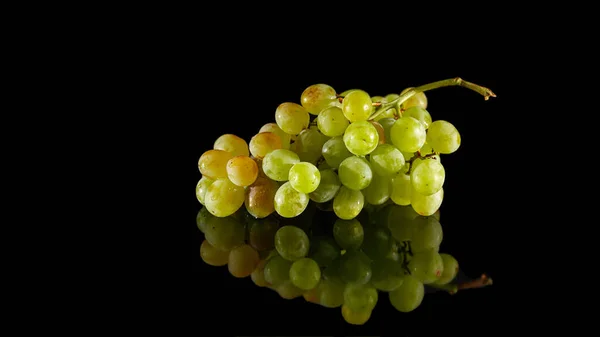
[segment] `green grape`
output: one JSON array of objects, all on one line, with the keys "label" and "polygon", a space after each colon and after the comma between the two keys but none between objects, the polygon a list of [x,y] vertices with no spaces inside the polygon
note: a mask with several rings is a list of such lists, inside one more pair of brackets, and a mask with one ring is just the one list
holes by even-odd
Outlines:
[{"label": "green grape", "polygon": [[265,279],[264,269],[267,262],[267,260],[261,260],[255,269],[251,274],[251,278],[254,284],[260,287],[265,287],[269,286],[269,284]]},{"label": "green grape", "polygon": [[310,114],[317,115],[323,110],[338,101],[335,90],[330,86],[326,84],[313,84],[305,89],[301,95],[301,104]]},{"label": "green grape", "polygon": [[208,188],[214,181],[215,180],[203,176],[199,181],[197,184],[196,189],[196,196],[198,201],[203,205],[204,205],[204,201],[206,192]]},{"label": "green grape", "polygon": [[425,142],[419,151],[419,153],[423,156],[434,153],[435,152],[434,150],[429,143]]},{"label": "green grape", "polygon": [[442,203],[444,195],[444,188],[442,187],[439,191],[431,195],[427,196],[418,193],[413,188],[411,192],[411,205],[415,212],[423,216],[429,216],[433,214],[438,210]]},{"label": "green grape", "polygon": [[350,124],[346,129],[343,136],[343,140],[346,147],[350,152],[358,156],[364,156],[372,152],[376,148],[379,143],[379,135],[375,126],[367,121],[358,121]]},{"label": "green grape", "polygon": [[329,169],[334,169],[328,165],[326,161],[324,161],[320,160],[318,163],[317,168],[321,171]]},{"label": "green grape", "polygon": [[459,270],[459,266],[458,262],[454,257],[446,253],[442,253],[438,255],[440,255],[442,259],[443,263],[443,271],[441,276],[438,280],[433,283],[436,284],[443,285],[449,283],[454,280]]},{"label": "green grape", "polygon": [[328,266],[323,269],[322,274],[322,278],[328,280],[335,281],[339,283],[344,283],[344,282],[341,277],[340,272],[342,259],[340,254],[340,257],[337,258],[332,261]]},{"label": "green grape", "polygon": [[289,177],[289,171],[293,165],[300,162],[300,159],[298,155],[290,150],[280,149],[276,149],[265,156],[262,161],[262,168],[266,176],[276,181],[287,181]]},{"label": "green grape", "polygon": [[298,217],[306,208],[309,202],[309,199],[307,194],[299,192],[293,188],[290,182],[286,182],[280,186],[275,195],[274,200],[274,207],[276,212],[283,217],[288,218]]},{"label": "green grape", "polygon": [[405,159],[402,153],[397,148],[390,144],[381,144],[369,154],[369,161],[374,172],[375,173],[382,176],[394,176],[400,172],[405,163]]},{"label": "green grape", "polygon": [[259,170],[256,161],[251,158],[247,156],[235,156],[229,160],[226,167],[229,180],[233,183],[238,186],[244,187],[249,186],[254,183],[258,176]]},{"label": "green grape", "polygon": [[407,313],[412,311],[419,307],[424,297],[425,292],[423,283],[411,276],[407,275],[401,285],[393,291],[389,292],[389,299],[393,307],[398,311]]},{"label": "green grape", "polygon": [[423,217],[419,216],[413,220],[413,230],[411,244],[412,252],[417,253],[432,250],[438,250],[443,238],[443,232],[442,227],[439,221],[433,217]]},{"label": "green grape", "polygon": [[202,233],[205,233],[207,228],[214,217],[206,208],[207,207],[202,207],[198,213],[196,218],[197,224],[197,226]]},{"label": "green grape", "polygon": [[351,122],[366,121],[370,116],[372,112],[372,102],[370,96],[365,91],[361,90],[353,90],[347,94],[344,98],[342,102],[342,110],[346,118]]},{"label": "green grape", "polygon": [[441,255],[435,250],[429,250],[424,252],[414,253],[412,259],[407,263],[412,275],[424,284],[430,284],[438,280],[442,274],[444,265]]},{"label": "green grape", "polygon": [[280,137],[275,134],[271,132],[260,132],[252,137],[249,144],[250,153],[255,157],[260,158],[264,158],[265,155],[274,150],[282,148],[282,143]]},{"label": "green grape", "polygon": [[270,250],[274,248],[274,240],[275,234],[279,228],[278,222],[272,217],[270,217],[263,219],[253,219],[249,221],[247,225],[248,229],[248,242],[252,247],[258,251],[263,251]]},{"label": "green grape", "polygon": [[319,158],[321,157],[323,145],[330,139],[318,131],[317,127],[313,127],[306,130],[303,130],[297,137],[295,144],[296,144],[296,148],[295,152],[297,153],[301,161],[316,164]]},{"label": "green grape", "polygon": [[325,136],[331,137],[342,136],[344,132],[350,123],[345,117],[341,109],[337,107],[329,107],[322,111],[317,118],[317,122],[318,128]]},{"label": "green grape", "polygon": [[428,196],[438,192],[443,186],[445,179],[445,170],[443,166],[439,161],[432,159],[426,159],[413,170],[412,170],[410,178],[412,186],[417,193]]},{"label": "green grape", "polygon": [[387,225],[393,238],[399,242],[407,241],[411,241],[413,239],[413,235],[415,223],[412,218],[407,217],[412,210],[410,207],[393,205],[389,210],[387,214]]},{"label": "green grape", "polygon": [[234,156],[229,152],[221,150],[216,150],[212,149],[204,152],[201,156],[198,162],[199,172],[200,170],[201,175],[214,180],[221,178],[227,178],[227,169],[226,171],[227,162]]},{"label": "green grape", "polygon": [[232,249],[229,254],[228,265],[228,269],[231,275],[238,278],[243,278],[251,275],[254,270],[260,261],[260,259],[257,251],[247,244],[244,244],[239,246]]},{"label": "green grape", "polygon": [[373,103],[378,102],[385,103],[387,102],[383,96],[373,96],[372,95],[371,100]]},{"label": "green grape", "polygon": [[289,102],[287,102],[279,105],[276,110],[275,115],[275,119],[278,126],[286,133],[291,135],[295,135],[299,134],[302,130],[308,128],[310,117],[308,112],[305,108],[298,104]]},{"label": "green grape", "polygon": [[341,308],[342,308],[342,316],[348,324],[357,325],[364,325],[370,318],[372,310],[366,310],[358,311],[350,309],[347,305],[343,304]]},{"label": "green grape", "polygon": [[291,135],[286,133],[275,123],[268,123],[264,125],[263,125],[259,131],[259,133],[265,132],[269,132],[273,133],[279,137],[281,141],[282,147],[282,149],[290,149]]},{"label": "green grape", "polygon": [[246,188],[245,193],[244,205],[249,214],[257,218],[264,218],[275,212],[274,201],[276,193],[279,188],[278,183],[268,178],[259,176],[253,184]]},{"label": "green grape", "polygon": [[347,284],[343,293],[344,297],[344,305],[353,310],[358,311],[362,311],[373,310],[377,304],[378,298],[378,294],[377,289],[370,285],[362,284]]},{"label": "green grape", "polygon": [[380,227],[376,228],[364,228],[364,239],[362,243],[361,249],[369,258],[373,259],[377,259],[384,258],[392,252],[394,248],[394,239],[391,235],[389,229],[384,227]]},{"label": "green grape", "polygon": [[200,250],[200,255],[202,260],[206,263],[213,266],[223,266],[228,263],[229,255],[229,251],[223,251],[218,249],[213,246],[206,240],[204,240],[201,245]]},{"label": "green grape", "polygon": [[455,152],[459,148],[461,141],[461,137],[458,131],[454,125],[446,121],[438,120],[430,124],[427,136],[427,142],[438,152],[444,154],[449,154]]},{"label": "green grape", "polygon": [[329,308],[334,308],[343,305],[344,299],[344,294],[345,284],[338,280],[327,279],[323,278],[319,283],[316,289],[316,295],[318,303],[323,306]]},{"label": "green grape", "polygon": [[367,203],[371,205],[381,205],[388,201],[390,196],[391,190],[391,178],[378,175],[379,174],[374,174],[372,179],[370,183],[363,191],[364,196]]},{"label": "green grape", "polygon": [[341,184],[352,190],[359,191],[367,187],[371,182],[373,175],[371,168],[367,160],[360,157],[352,156],[347,158],[339,165],[338,174]]},{"label": "green grape", "polygon": [[339,274],[342,280],[347,283],[366,284],[370,281],[372,274],[371,266],[370,265],[371,261],[362,251],[350,250],[340,257]]},{"label": "green grape", "polygon": [[337,219],[334,224],[333,229],[333,235],[336,242],[342,249],[359,249],[364,239],[364,232],[363,228],[361,224],[357,219],[345,220],[341,219]]},{"label": "green grape", "polygon": [[372,269],[372,274],[371,283],[376,289],[387,292],[390,292],[395,290],[402,285],[405,277],[405,274],[400,264],[388,258],[380,258],[373,261],[371,265]]},{"label": "green grape", "polygon": [[264,268],[264,278],[267,283],[275,287],[289,280],[289,272],[292,265],[292,262],[285,259],[281,256],[277,255],[268,260]]},{"label": "green grape", "polygon": [[228,152],[232,154],[232,156],[249,156],[249,149],[248,145],[245,140],[233,134],[225,134],[216,139],[213,148],[216,150],[220,150]]},{"label": "green grape", "polygon": [[383,127],[384,131],[384,133],[385,143],[390,144],[391,144],[391,138],[390,131],[396,120],[396,119],[388,117],[384,118],[382,118],[377,120],[379,124]]},{"label": "green grape", "polygon": [[313,260],[309,258],[301,258],[293,263],[289,271],[289,277],[292,282],[292,284],[301,289],[305,290],[309,290],[315,288],[318,284],[321,278],[321,271],[318,264]]},{"label": "green grape", "polygon": [[[414,106],[418,106],[423,108],[424,109],[428,108],[427,107],[428,101],[426,96],[424,92],[418,92],[405,101],[402,105],[402,109],[404,110],[408,110],[410,108]],[[414,88],[410,87],[412,88],[407,88],[403,90],[400,94],[401,95],[405,93],[409,90]]]},{"label": "green grape", "polygon": [[342,161],[347,158],[352,156],[352,153],[347,149],[342,137],[334,137],[325,142],[322,148],[322,154],[328,165],[332,168],[337,169]]},{"label": "green grape", "polygon": [[420,121],[423,125],[425,129],[428,129],[429,125],[432,123],[432,119],[430,113],[425,109],[419,106],[414,106],[407,109],[403,113],[403,117],[412,117]]},{"label": "green grape", "polygon": [[338,218],[348,220],[355,218],[360,212],[363,208],[364,204],[364,196],[361,191],[357,191],[349,189],[345,186],[341,186],[337,194],[333,200],[333,209]]},{"label": "green grape", "polygon": [[391,185],[391,189],[390,198],[395,204],[405,206],[410,204],[411,193],[412,189],[411,180],[410,176],[404,173],[400,172],[396,176],[392,181]]},{"label": "green grape", "polygon": [[298,192],[307,194],[312,192],[316,190],[319,185],[321,180],[321,176],[320,172],[315,165],[307,162],[300,162],[295,164],[290,168],[289,173],[289,182],[292,187]]},{"label": "green grape", "polygon": [[308,254],[310,243],[307,234],[301,229],[295,226],[286,225],[282,227],[276,232],[275,239],[275,248],[280,255],[287,260],[294,261],[304,257]]},{"label": "green grape", "polygon": [[228,179],[217,179],[209,186],[205,195],[205,206],[209,211],[212,214],[218,217],[226,217],[231,215],[237,211],[244,203],[245,196],[245,192],[244,188],[234,184]]},{"label": "green grape", "polygon": [[209,218],[205,228],[205,238],[211,245],[220,250],[225,251],[229,251],[238,246],[244,244],[245,236],[245,229],[244,224],[232,217],[216,217],[214,216]]},{"label": "green grape", "polygon": [[339,189],[340,189],[341,183],[336,172],[332,169],[320,169],[320,182],[317,188],[313,192],[309,193],[309,198],[313,201],[319,203],[324,203],[333,200]]},{"label": "green grape", "polygon": [[424,158],[422,157],[415,158],[412,162],[410,169],[410,173],[411,173],[421,164],[425,161],[432,160],[439,161],[437,162],[441,163],[441,159],[438,155],[434,155],[432,156]]},{"label": "green grape", "polygon": [[389,94],[384,97],[386,101],[387,102],[391,102],[398,98],[399,96],[400,95],[393,93],[391,93]]},{"label": "green grape", "polygon": [[416,152],[422,147],[426,140],[426,131],[422,123],[412,117],[404,117],[397,120],[396,121],[390,130],[391,141],[394,146],[403,152]]},{"label": "green grape", "polygon": [[305,291],[301,289],[292,284],[292,283],[289,279],[276,287],[277,292],[282,298],[290,300],[293,299],[300,297],[304,292]]},{"label": "green grape", "polygon": [[[407,162],[412,159],[415,155],[416,152],[403,152],[401,151],[405,159],[405,162]],[[406,165],[402,168],[406,168],[410,165]],[[407,173],[406,171],[405,173]]]},{"label": "green grape", "polygon": [[382,125],[376,121],[367,121],[375,127],[378,133],[378,145],[384,144],[386,141],[385,137],[385,133]]},{"label": "green grape", "polygon": [[310,242],[309,257],[315,261],[316,261],[318,265],[322,267],[326,267],[332,264],[334,260],[340,257],[340,248],[336,242],[332,237],[328,236],[323,236],[319,237],[314,237]]}]

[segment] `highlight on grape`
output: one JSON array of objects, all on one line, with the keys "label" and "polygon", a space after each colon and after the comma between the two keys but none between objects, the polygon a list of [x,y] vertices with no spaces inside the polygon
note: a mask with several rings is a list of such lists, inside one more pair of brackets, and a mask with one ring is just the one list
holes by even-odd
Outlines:
[{"label": "highlight on grape", "polygon": [[250,277],[257,286],[270,288],[286,300],[303,296],[306,301],[330,308],[340,308],[343,319],[349,324],[362,325],[369,320],[380,296],[387,296],[395,309],[405,313],[415,310],[423,301],[426,288],[438,288],[453,294],[462,289],[477,288],[493,284],[487,275],[460,283],[457,279],[460,264],[452,255],[439,251],[443,236],[439,210],[444,198],[445,169],[442,163],[442,155],[450,155],[460,149],[461,135],[450,121],[434,120],[427,109],[426,91],[447,86],[461,86],[479,93],[486,99],[496,96],[491,90],[459,78],[452,78],[382,96],[372,96],[360,88],[339,92],[327,84],[312,84],[301,93],[299,102],[283,102],[275,110],[274,122],[269,120],[248,142],[233,134],[223,134],[200,157],[198,164],[201,177],[196,187],[196,196],[202,207],[197,216],[197,226],[206,236],[200,247],[201,260],[212,266],[226,266],[234,278]]}]

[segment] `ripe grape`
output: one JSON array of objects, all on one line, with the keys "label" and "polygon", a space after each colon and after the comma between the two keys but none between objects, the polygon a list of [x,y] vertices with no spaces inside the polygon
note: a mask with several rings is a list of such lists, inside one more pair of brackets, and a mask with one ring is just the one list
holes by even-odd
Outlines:
[{"label": "ripe grape", "polygon": [[381,205],[388,201],[390,197],[391,191],[391,184],[392,180],[390,177],[374,174],[370,183],[363,191],[364,198],[367,203],[373,205]]},{"label": "ripe grape", "polygon": [[[351,124],[347,127],[344,133],[343,138],[344,143],[350,152],[358,156],[364,156],[372,152],[377,146],[379,142],[379,134],[375,126],[367,121],[359,121]],[[423,142],[425,138],[425,134],[423,134]]]},{"label": "ripe grape", "polygon": [[200,250],[200,255],[203,261],[208,264],[214,266],[223,266],[228,263],[229,255],[229,251],[223,251],[218,249],[213,246],[206,240],[204,240],[201,245]]},{"label": "ripe grape", "polygon": [[337,169],[343,160],[353,155],[347,148],[344,142],[342,137],[333,137],[328,140],[323,144],[322,149],[322,155],[323,157],[331,168]]},{"label": "ripe grape", "polygon": [[271,132],[261,132],[252,137],[250,141],[249,147],[251,154],[255,157],[262,158],[270,152],[274,150],[282,148],[282,143],[280,137],[275,134]]},{"label": "ripe grape", "polygon": [[252,185],[246,188],[245,193],[244,205],[247,211],[256,218],[264,218],[275,212],[274,199],[279,186],[276,182],[268,178],[261,177],[259,176]]},{"label": "ripe grape", "polygon": [[440,255],[443,261],[443,271],[441,277],[433,283],[442,285],[447,284],[454,280],[459,270],[459,266],[458,262],[454,257],[446,253],[442,253],[438,255]]},{"label": "ripe grape", "polygon": [[301,289],[305,290],[309,290],[315,288],[319,282],[321,278],[321,272],[318,264],[313,259],[307,258],[302,258],[293,262],[289,271],[289,275],[290,279],[295,286]]},{"label": "ripe grape", "polygon": [[419,165],[412,170],[410,177],[412,186],[417,193],[428,196],[438,192],[443,186],[445,179],[445,170],[443,166],[439,161],[432,159],[427,159],[422,161]]},{"label": "ripe grape", "polygon": [[228,265],[229,272],[235,277],[240,278],[250,276],[260,261],[258,253],[250,245],[245,244],[239,246],[232,249],[229,254]]},{"label": "ripe grape", "polygon": [[425,129],[428,129],[429,125],[432,123],[432,119],[430,113],[425,109],[419,106],[414,106],[407,109],[407,110],[403,112],[403,117],[412,117],[420,121],[423,125]]},{"label": "ripe grape", "polygon": [[344,305],[351,309],[355,311],[369,311],[374,309],[378,300],[378,293],[376,289],[371,285],[359,284],[348,284],[344,291]]},{"label": "ripe grape", "polygon": [[341,184],[352,190],[359,191],[367,187],[373,178],[373,174],[370,165],[366,159],[354,156],[352,156],[347,158],[339,165],[338,174]]},{"label": "ripe grape", "polygon": [[387,292],[393,291],[399,288],[404,281],[405,275],[401,265],[393,260],[386,258],[380,258],[373,261],[371,265],[372,269],[372,275],[371,282],[376,289]]},{"label": "ripe grape", "polygon": [[333,308],[342,306],[344,301],[344,294],[345,284],[339,280],[322,278],[318,285],[316,289],[316,297],[319,304],[325,307],[329,308]]},{"label": "ripe grape", "polygon": [[319,203],[324,203],[333,200],[333,199],[341,187],[341,183],[337,174],[333,169],[320,169],[320,182],[317,188],[313,192],[309,193],[309,198],[313,201]]},{"label": "ripe grape", "polygon": [[259,133],[265,132],[269,132],[273,133],[279,137],[281,141],[282,147],[282,149],[289,149],[290,147],[291,139],[291,135],[286,133],[275,123],[268,123],[264,125],[263,125],[259,131]]},{"label": "ripe grape", "polygon": [[384,144],[386,141],[385,134],[385,130],[384,130],[382,125],[376,121],[369,121],[376,129],[378,133],[378,140],[379,138],[378,144]]},{"label": "ripe grape", "polygon": [[229,152],[221,150],[216,150],[212,149],[214,150],[209,150],[203,153],[200,158],[198,164],[199,170],[202,175],[214,180],[221,178],[227,178],[227,169],[226,171],[227,162],[234,156]]},{"label": "ripe grape", "polygon": [[276,110],[275,117],[277,125],[286,133],[291,135],[295,135],[299,134],[302,130],[307,128],[310,121],[310,117],[308,112],[305,108],[298,104],[289,102],[287,102],[279,105]]},{"label": "ripe grape", "polygon": [[342,136],[344,132],[350,123],[346,118],[343,113],[341,109],[337,107],[329,107],[322,111],[317,118],[317,122],[318,128],[325,136],[331,137]]},{"label": "ripe grape", "polygon": [[374,172],[382,176],[394,176],[400,172],[405,163],[405,159],[401,152],[395,146],[388,144],[381,144],[370,153],[369,157],[369,161]]},{"label": "ripe grape", "polygon": [[416,152],[422,147],[426,140],[426,131],[422,123],[412,117],[404,117],[397,120],[396,121],[390,130],[391,141],[394,146],[403,152]]},{"label": "ripe grape", "polygon": [[443,200],[444,194],[444,188],[442,187],[439,191],[431,195],[427,196],[421,194],[417,192],[412,187],[411,194],[411,205],[414,210],[420,215],[425,216],[429,216],[435,213],[439,208]]},{"label": "ripe grape", "polygon": [[299,192],[293,188],[289,181],[279,187],[274,198],[274,207],[277,213],[283,217],[288,218],[298,217],[307,207],[310,199],[306,193]]},{"label": "ripe grape", "polygon": [[302,92],[301,97],[301,104],[310,114],[317,115],[324,109],[334,104],[337,100],[336,91],[331,86],[324,84],[315,84],[308,87]]},{"label": "ripe grape", "polygon": [[[407,110],[412,107],[417,106],[422,108],[425,109],[427,108],[428,100],[424,92],[419,92],[412,96],[403,103],[402,104],[402,108],[403,110]],[[414,88],[410,87],[405,89],[399,94],[401,95],[407,92],[409,90]]]},{"label": "ripe grape", "polygon": [[430,124],[427,136],[427,142],[438,152],[444,154],[449,154],[455,152],[459,148],[461,141],[461,136],[455,126],[448,122],[442,120],[438,120]]},{"label": "ripe grape", "polygon": [[357,325],[362,325],[366,323],[369,319],[373,310],[365,310],[359,311],[350,309],[347,305],[343,304],[341,308],[342,308],[342,315],[345,321],[350,324]]},{"label": "ripe grape", "polygon": [[295,226],[288,226],[290,225],[281,227],[276,233],[275,238],[275,248],[280,255],[287,260],[294,261],[304,257],[308,254],[310,243],[307,234],[301,229]]},{"label": "ripe grape", "polygon": [[293,262],[289,261],[278,255],[269,259],[264,268],[264,278],[267,283],[273,286],[277,286],[289,280],[289,273],[292,263]]},{"label": "ripe grape", "polygon": [[304,292],[305,291],[297,287],[289,280],[287,280],[281,284],[276,287],[276,290],[279,295],[284,299],[288,299],[289,300],[297,298],[301,296]]},{"label": "ripe grape", "polygon": [[290,150],[280,149],[276,149],[265,156],[262,161],[262,167],[265,175],[274,180],[279,181],[287,181],[289,177],[289,171],[293,165],[300,162],[300,159],[297,154]]},{"label": "ripe grape", "polygon": [[372,102],[370,96],[365,91],[361,90],[353,90],[347,94],[344,98],[342,102],[342,110],[345,117],[352,123],[360,121],[366,121],[370,116],[373,110],[372,106]]},{"label": "ripe grape", "polygon": [[422,252],[414,253],[412,259],[409,261],[408,266],[411,272],[411,275],[424,284],[428,284],[433,283],[439,279],[442,274],[444,265],[441,255],[434,249],[433,249]]},{"label": "ripe grape", "polygon": [[245,196],[245,192],[244,188],[234,184],[228,179],[217,179],[209,186],[205,195],[205,205],[210,213],[218,217],[226,217],[234,213],[244,204]]},{"label": "ripe grape", "polygon": [[411,193],[412,189],[411,180],[410,176],[404,173],[400,172],[393,179],[391,185],[391,189],[390,198],[395,204],[405,206],[410,205],[411,199]]},{"label": "ripe grape", "polygon": [[232,217],[217,217],[213,216],[208,218],[208,221],[205,227],[205,238],[214,248],[224,251],[229,251],[238,246],[244,244],[245,236],[245,231],[244,224]]},{"label": "ripe grape", "polygon": [[269,285],[269,283],[265,280],[264,271],[265,266],[267,262],[267,260],[261,260],[258,264],[254,271],[251,274],[251,278],[254,284],[260,287],[265,287]]},{"label": "ripe grape", "polygon": [[423,283],[408,274],[399,287],[389,293],[389,299],[393,307],[401,312],[410,312],[419,307],[425,295]]},{"label": "ripe grape", "polygon": [[238,186],[245,187],[250,185],[254,183],[258,176],[258,168],[257,164],[254,160],[247,156],[235,156],[229,160],[226,167],[229,180],[233,183]]},{"label": "ripe grape", "polygon": [[298,192],[307,194],[312,192],[316,190],[320,183],[321,177],[320,172],[316,166],[310,163],[306,162],[300,162],[295,164],[290,168],[289,175],[289,182],[292,187]]},{"label": "ripe grape", "polygon": [[299,134],[295,143],[296,145],[295,151],[298,155],[301,161],[308,162],[316,164],[318,160],[321,156],[323,146],[329,139],[328,137],[319,132],[315,126],[306,130],[304,130]]},{"label": "ripe grape", "polygon": [[212,147],[216,150],[222,150],[230,153],[234,156],[249,156],[249,149],[248,145],[245,140],[235,135],[231,134],[224,134],[217,139]]},{"label": "ripe grape", "polygon": [[214,180],[204,176],[198,181],[198,183],[196,187],[196,196],[198,201],[203,205],[204,205],[205,195],[208,188],[214,181]]},{"label": "ripe grape", "polygon": [[363,208],[364,204],[364,196],[361,191],[358,191],[350,189],[345,186],[341,186],[337,194],[334,198],[333,203],[333,208],[334,212],[340,219],[349,220],[355,218],[360,212]]},{"label": "ripe grape", "polygon": [[419,216],[412,220],[412,226],[413,230],[411,240],[411,248],[413,253],[417,253],[432,250],[438,251],[438,250],[443,238],[443,232],[442,227],[438,220],[433,217],[423,217]]}]

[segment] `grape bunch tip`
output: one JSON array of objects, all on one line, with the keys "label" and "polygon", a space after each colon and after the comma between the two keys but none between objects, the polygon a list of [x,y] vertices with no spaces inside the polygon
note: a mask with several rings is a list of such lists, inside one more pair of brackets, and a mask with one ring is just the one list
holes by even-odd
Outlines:
[{"label": "grape bunch tip", "polygon": [[201,176],[196,186],[196,196],[202,207],[197,216],[197,226],[206,236],[200,247],[202,261],[212,266],[227,266],[232,276],[239,278],[250,277],[257,286],[270,288],[286,300],[302,297],[307,301],[330,308],[340,308],[343,319],[349,324],[362,325],[369,320],[380,296],[385,295],[399,312],[408,313],[420,307],[427,287],[442,289],[452,294],[462,289],[478,288],[493,284],[487,275],[462,283],[457,282],[458,262],[452,255],[438,251],[444,235],[440,221],[440,207],[444,198],[445,171],[441,157],[460,150],[461,134],[448,120],[434,120],[427,109],[428,101],[425,91],[458,84],[489,98],[497,96],[490,90],[457,77],[381,96],[372,96],[362,89],[353,89],[338,93],[328,84],[313,84],[301,93],[299,102],[284,102],[275,108],[275,120],[264,124],[248,142],[234,134],[223,134],[199,157],[198,166]]}]

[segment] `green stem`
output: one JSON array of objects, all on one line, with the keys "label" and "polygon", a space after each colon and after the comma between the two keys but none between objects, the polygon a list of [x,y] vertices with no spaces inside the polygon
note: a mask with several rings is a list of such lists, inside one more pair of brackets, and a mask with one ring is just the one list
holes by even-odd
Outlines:
[{"label": "green stem", "polygon": [[454,86],[460,86],[474,91],[482,95],[486,101],[491,97],[496,97],[496,95],[489,89],[461,79],[460,77],[455,77],[457,78],[448,79],[430,83],[409,90],[394,100],[383,104],[372,114],[369,120],[373,120],[381,114],[391,108],[395,108],[400,111],[401,104],[414,95],[418,93],[443,87]]}]

